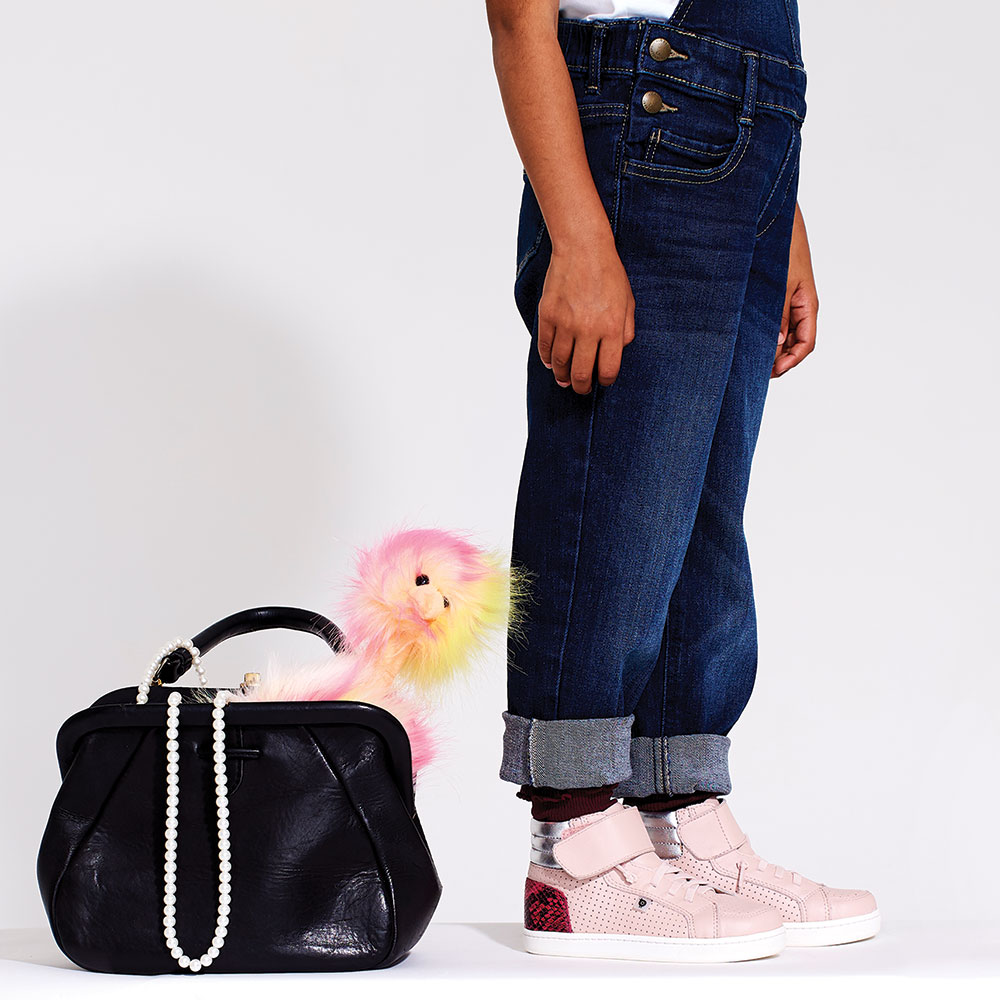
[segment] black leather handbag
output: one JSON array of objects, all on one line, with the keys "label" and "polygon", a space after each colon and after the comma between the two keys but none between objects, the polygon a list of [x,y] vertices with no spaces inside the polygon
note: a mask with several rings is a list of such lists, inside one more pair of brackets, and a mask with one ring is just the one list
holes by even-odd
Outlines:
[{"label": "black leather handbag", "polygon": [[41,843],[37,866],[39,885],[55,941],[67,957],[85,969],[115,973],[341,971],[387,967],[403,959],[425,931],[442,890],[415,810],[410,748],[405,730],[395,716],[376,706],[355,702],[226,702],[228,688],[165,688],[193,666],[204,681],[200,656],[225,638],[261,629],[287,628],[316,633],[338,652],[344,645],[340,631],[326,618],[297,608],[263,607],[237,613],[162,651],[139,686],[111,692],[63,723],[56,741],[62,780]]}]

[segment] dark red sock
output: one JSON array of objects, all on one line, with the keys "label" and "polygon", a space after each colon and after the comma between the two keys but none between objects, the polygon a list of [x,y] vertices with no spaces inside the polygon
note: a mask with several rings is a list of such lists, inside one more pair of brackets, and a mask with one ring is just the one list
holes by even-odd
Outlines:
[{"label": "dark red sock", "polygon": [[682,796],[675,796],[653,795],[640,798],[628,797],[624,799],[626,804],[637,806],[643,810],[655,812],[664,812],[699,804],[711,798],[717,797],[717,793],[698,792]]},{"label": "dark red sock", "polygon": [[613,793],[617,785],[614,784],[592,788],[572,789],[562,789],[522,785],[516,796],[531,802],[531,817],[541,821],[554,822],[561,822],[586,814],[603,810],[611,806],[615,800]]}]

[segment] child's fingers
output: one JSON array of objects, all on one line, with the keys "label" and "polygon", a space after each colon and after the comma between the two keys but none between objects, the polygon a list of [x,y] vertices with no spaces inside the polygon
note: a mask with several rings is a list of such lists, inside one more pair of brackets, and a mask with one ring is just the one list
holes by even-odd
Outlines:
[{"label": "child's fingers", "polygon": [[604,338],[600,343],[598,351],[597,371],[599,384],[603,386],[609,386],[615,381],[620,370],[622,355],[622,343],[610,338]]},{"label": "child's fingers", "polygon": [[555,333],[555,325],[550,321],[542,318],[540,313],[538,323],[538,352],[541,360],[546,368],[552,368],[551,358],[552,346]]},{"label": "child's fingers", "polygon": [[591,339],[583,340],[578,339],[574,345],[571,375],[571,383],[574,391],[580,394],[590,394],[592,387],[594,369],[599,341]]},{"label": "child's fingers", "polygon": [[553,374],[557,382],[562,388],[571,385],[571,367],[574,350],[574,337],[564,328],[556,328],[552,345],[550,361]]}]

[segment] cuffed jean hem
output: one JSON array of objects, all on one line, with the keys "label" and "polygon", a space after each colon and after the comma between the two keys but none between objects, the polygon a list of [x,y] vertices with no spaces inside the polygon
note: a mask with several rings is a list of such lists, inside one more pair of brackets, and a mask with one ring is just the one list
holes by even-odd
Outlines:
[{"label": "cuffed jean hem", "polygon": [[637,737],[632,739],[630,748],[631,776],[618,785],[617,795],[637,798],[655,795],[673,796],[704,792],[725,795],[731,792],[731,783],[728,766],[729,737],[713,734],[695,734],[664,737]]},{"label": "cuffed jean hem", "polygon": [[543,720],[523,717],[504,712],[505,729],[500,777],[504,780],[524,785],[565,789],[597,787],[617,783],[629,777],[631,732],[634,716],[614,718]]}]

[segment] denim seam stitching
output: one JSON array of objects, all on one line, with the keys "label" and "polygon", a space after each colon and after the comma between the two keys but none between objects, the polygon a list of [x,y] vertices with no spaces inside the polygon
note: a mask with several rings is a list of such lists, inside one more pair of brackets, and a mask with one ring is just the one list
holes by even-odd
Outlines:
[{"label": "denim seam stitching", "polygon": [[729,98],[736,102],[740,102],[743,99],[738,95],[701,84],[671,74],[648,71],[643,74],[660,79],[672,81],[694,89],[700,90]]},{"label": "denim seam stitching", "polygon": [[[670,138],[663,138],[662,134],[658,136],[657,144],[661,144],[685,151],[707,156],[724,157],[728,154],[724,152],[721,153],[698,148],[685,145]],[[661,133],[662,129],[658,128],[657,131]]]},{"label": "denim seam stitching", "polygon": [[[793,128],[787,147],[771,190],[760,211],[755,222],[755,230],[759,227],[776,195],[782,179],[786,177],[785,173],[796,146],[796,136]],[[763,234],[759,231],[757,237]]]},{"label": "denim seam stitching", "polygon": [[[779,209],[764,228],[755,234],[755,240],[760,239],[771,227],[781,214],[780,209],[786,201],[791,182],[795,172],[794,169],[788,169],[779,205]],[[799,141],[797,135],[794,134],[779,174],[779,178],[786,169],[794,151],[797,147]],[[769,207],[777,190],[777,184],[769,197],[757,220],[757,226]]]},{"label": "denim seam stitching", "polygon": [[793,53],[796,59],[801,63],[802,59],[800,40],[797,33],[793,27],[792,11],[788,0],[784,0],[784,4],[786,12],[786,16]]},{"label": "denim seam stitching", "polygon": [[[673,28],[680,34],[728,49],[739,52],[748,51],[740,46],[717,39],[713,37],[678,28]],[[805,65],[792,63],[783,58],[764,51],[754,50],[754,53],[765,59],[785,66],[790,69],[805,73]]]},{"label": "denim seam stitching", "polygon": [[744,157],[750,143],[752,127],[749,123],[745,127],[746,137],[741,143],[742,149],[738,158],[723,172],[717,174],[714,172],[723,170],[724,164],[705,173],[701,180],[678,177],[668,172],[685,168],[671,168],[656,164],[647,164],[642,161],[630,160],[625,163],[624,172],[653,179],[659,179],[677,183],[701,185],[718,182],[731,174],[738,166]]},{"label": "denim seam stitching", "polygon": [[786,113],[793,117],[801,123],[804,121],[804,117],[794,110],[785,106],[758,100],[757,103],[757,107],[765,107]]}]

